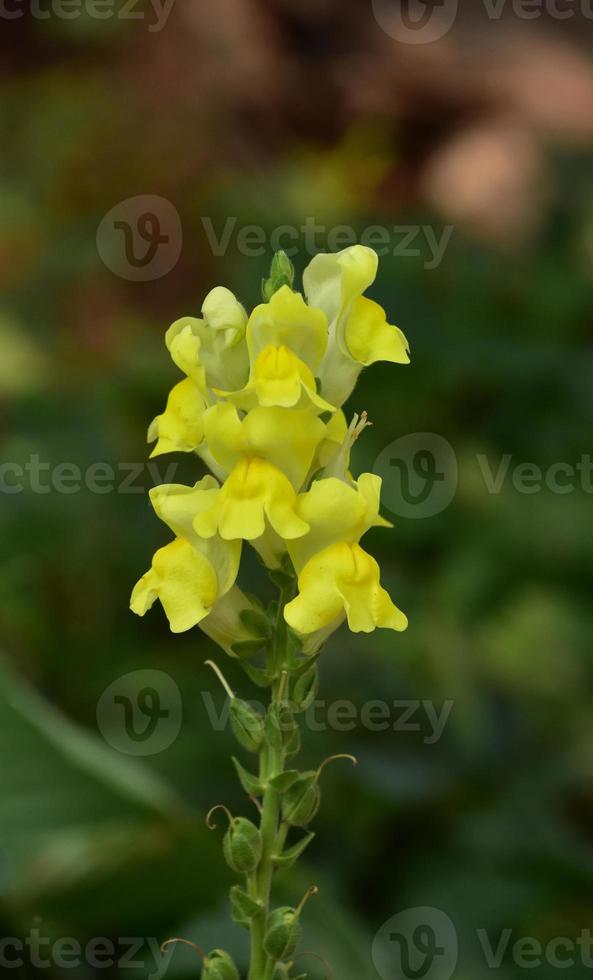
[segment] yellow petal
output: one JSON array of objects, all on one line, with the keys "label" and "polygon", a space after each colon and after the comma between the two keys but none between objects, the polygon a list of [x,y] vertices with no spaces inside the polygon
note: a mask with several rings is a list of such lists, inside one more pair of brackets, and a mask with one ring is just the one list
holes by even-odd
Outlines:
[{"label": "yellow petal", "polygon": [[369,473],[362,475],[353,487],[335,477],[315,481],[308,492],[299,496],[297,503],[297,514],[310,525],[309,534],[288,544],[288,551],[298,572],[317,553],[338,542],[358,542],[367,530],[375,524],[379,510],[381,478]]},{"label": "yellow petal", "polygon": [[348,349],[354,359],[366,366],[379,361],[405,364],[410,362],[408,343],[402,331],[398,328],[387,323],[385,312],[380,305],[364,297],[357,297],[353,302],[345,326],[345,338]]},{"label": "yellow petal", "polygon": [[339,543],[331,546],[315,556],[306,564],[299,576],[299,595],[285,607],[284,616],[289,625],[300,633],[308,634],[332,625],[345,611],[349,627],[354,632],[370,632],[379,627],[401,631],[407,627],[407,618],[393,603],[388,594],[380,585],[380,571],[376,561],[356,544]]},{"label": "yellow petal", "polygon": [[207,395],[208,388],[220,387],[230,390],[244,386],[248,373],[248,358],[245,336],[247,317],[243,307],[229,290],[223,287],[216,287],[207,296],[202,307],[203,318],[183,317],[173,323],[166,335],[166,343],[173,360],[181,370],[194,380],[195,384]]},{"label": "yellow petal", "polygon": [[375,280],[378,263],[377,254],[370,248],[359,245],[354,245],[336,253],[321,253],[315,256],[304,271],[303,282],[306,296],[310,305],[324,311],[329,322],[330,336],[335,329],[337,322],[349,308],[355,297],[360,296]]},{"label": "yellow petal", "polygon": [[204,399],[192,381],[188,378],[176,385],[170,392],[164,413],[156,417],[149,428],[147,438],[149,442],[158,441],[151,453],[151,458],[166,453],[175,451],[188,452],[195,451],[203,440],[203,419],[205,404]]},{"label": "yellow petal", "polygon": [[334,412],[335,408],[317,394],[315,380],[307,365],[285,346],[276,347],[269,345],[260,352],[253,366],[251,378],[245,388],[236,392],[225,392],[217,389],[216,393],[241,409],[248,411],[257,406],[268,407],[302,408],[313,407],[317,414],[324,412]]},{"label": "yellow petal", "polygon": [[260,352],[268,346],[287,346],[316,375],[327,345],[328,335],[328,327],[326,315],[320,310],[307,305],[300,294],[292,291],[288,286],[284,286],[271,297],[270,303],[258,305],[253,311],[247,325],[247,343],[251,364],[254,364]]},{"label": "yellow petal", "polygon": [[254,456],[267,460],[286,475],[296,489],[300,489],[308,473],[317,448],[325,436],[326,426],[308,410],[260,407],[256,406],[241,420],[234,405],[219,402],[204,413],[204,430],[206,441],[213,456],[229,473],[244,456]]},{"label": "yellow petal", "polygon": [[161,520],[165,522],[177,536],[183,538],[206,557],[215,571],[217,582],[217,596],[222,596],[232,587],[237,577],[241,553],[241,541],[224,541],[216,534],[205,539],[196,534],[194,527],[194,520],[198,514],[211,509],[215,503],[219,492],[219,485],[212,476],[206,476],[193,487],[173,484],[157,486],[150,491],[150,498],[155,511]]},{"label": "yellow petal", "polygon": [[142,577],[133,590],[130,604],[131,610],[143,616],[157,598],[161,601],[173,633],[183,632],[193,627],[209,614],[217,597],[217,581],[215,571],[205,556],[194,550],[188,542],[178,538],[155,553],[151,569]]},{"label": "yellow petal", "polygon": [[243,425],[249,447],[257,455],[267,459],[287,476],[296,490],[300,489],[308,474],[316,451],[326,434],[326,426],[319,418],[312,416],[310,411],[299,409],[267,408],[257,407],[246,416]]},{"label": "yellow petal", "polygon": [[282,538],[291,539],[307,533],[309,526],[295,513],[296,495],[288,479],[270,463],[260,458],[246,457],[239,462],[221,489],[213,506],[196,516],[193,526],[199,535],[208,536],[218,530],[222,538],[227,540],[243,538],[250,541],[260,538],[266,530],[266,518],[272,527]]},{"label": "yellow petal", "polygon": [[336,407],[342,405],[352,391],[363,366],[384,359],[401,363],[407,363],[407,344],[401,332],[387,325],[380,307],[363,298],[362,294],[374,280],[377,267],[377,256],[372,249],[361,246],[353,246],[335,254],[321,254],[314,257],[303,275],[305,290],[309,303],[322,309],[327,315],[329,326],[329,340],[327,350],[318,373],[321,383],[321,394]]},{"label": "yellow petal", "polygon": [[200,321],[195,318],[185,317],[174,322],[169,328],[165,336],[165,342],[173,361],[194,383],[203,394],[206,390],[205,369],[200,360],[200,354],[201,342],[199,334]]}]

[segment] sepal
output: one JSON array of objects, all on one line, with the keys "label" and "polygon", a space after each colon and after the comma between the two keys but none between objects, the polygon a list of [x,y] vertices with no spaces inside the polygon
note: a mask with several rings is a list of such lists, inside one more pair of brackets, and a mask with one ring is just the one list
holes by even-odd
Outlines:
[{"label": "sepal", "polygon": [[288,869],[295,863],[304,852],[315,836],[315,832],[310,832],[294,845],[286,850],[280,855],[275,855],[273,858],[274,863],[277,868]]},{"label": "sepal", "polygon": [[235,884],[230,891],[231,913],[233,921],[247,928],[250,926],[251,920],[263,910],[263,906],[261,902],[252,898],[239,886]]},{"label": "sepal", "polygon": [[232,757],[232,761],[235,768],[242,787],[249,796],[254,797],[262,796],[265,788],[258,777],[254,776],[245,769],[236,757]]}]

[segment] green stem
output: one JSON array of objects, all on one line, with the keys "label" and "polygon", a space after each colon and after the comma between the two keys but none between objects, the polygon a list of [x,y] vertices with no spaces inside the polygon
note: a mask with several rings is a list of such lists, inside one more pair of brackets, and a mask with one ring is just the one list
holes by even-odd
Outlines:
[{"label": "green stem", "polygon": [[[269,912],[272,880],[274,870],[273,857],[278,846],[283,847],[287,829],[279,825],[280,811],[280,794],[268,783],[271,778],[283,772],[285,760],[285,752],[264,743],[260,753],[260,777],[267,785],[264,793],[260,825],[263,846],[261,863],[250,881],[250,893],[262,904],[262,911],[251,920],[251,961],[248,980],[271,980],[275,965],[274,961],[269,960],[264,948],[265,927]],[[270,668],[275,677],[272,690],[271,705],[280,704],[285,696],[286,675],[281,674],[286,654],[286,631],[284,627],[283,610],[286,597],[282,591],[279,601],[274,640],[270,661]]]}]

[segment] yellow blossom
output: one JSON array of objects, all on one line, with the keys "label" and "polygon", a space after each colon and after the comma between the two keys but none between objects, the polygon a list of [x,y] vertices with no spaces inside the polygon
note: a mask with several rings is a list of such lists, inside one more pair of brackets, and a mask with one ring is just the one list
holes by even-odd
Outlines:
[{"label": "yellow blossom", "polygon": [[225,540],[240,538],[253,541],[265,534],[268,524],[282,538],[290,540],[306,533],[310,528],[295,512],[296,494],[287,477],[272,464],[260,458],[246,456],[240,460],[218,493],[210,508],[197,514],[193,524],[197,534],[206,538],[218,533]]},{"label": "yellow blossom", "polygon": [[329,626],[338,626],[345,616],[352,632],[372,632],[377,626],[400,631],[407,627],[407,618],[392,602],[387,592],[380,586],[380,573],[378,563],[358,545],[341,542],[329,547],[319,553],[306,564],[299,576],[299,595],[285,606],[284,615],[288,624],[301,634],[314,633]]},{"label": "yellow blossom", "polygon": [[208,559],[182,538],[177,538],[155,553],[150,570],[142,576],[133,591],[130,603],[131,610],[141,616],[159,599],[166,613],[172,632],[177,633],[186,631],[196,625],[210,613],[216,600],[218,589],[216,573]]},{"label": "yellow blossom", "polygon": [[190,377],[206,396],[209,388],[239,388],[245,383],[248,370],[248,359],[245,337],[247,317],[243,307],[229,290],[223,287],[216,287],[207,296],[202,306],[202,318],[183,317],[173,323],[166,334],[166,343],[175,364]]},{"label": "yellow blossom", "polygon": [[398,328],[388,324],[381,307],[362,295],[375,279],[377,268],[377,254],[371,249],[357,244],[337,253],[316,255],[305,270],[303,280],[308,303],[326,313],[329,325],[329,343],[319,371],[321,382],[321,394],[334,405],[340,406],[350,394],[363,367],[380,360],[404,364],[409,362],[408,347],[405,336]]},{"label": "yellow blossom", "polygon": [[300,489],[309,471],[316,450],[326,434],[326,426],[307,410],[257,406],[242,418],[233,404],[221,402],[207,410],[203,417],[205,439],[214,458],[227,472],[231,472],[244,455],[268,460],[288,478],[296,490]]},{"label": "yellow blossom", "polygon": [[205,404],[203,397],[191,379],[187,378],[172,389],[169,395],[165,411],[154,419],[148,430],[147,441],[152,442],[156,440],[156,444],[150,455],[153,457],[174,451],[189,452],[197,450],[203,439],[203,425],[202,420]]}]

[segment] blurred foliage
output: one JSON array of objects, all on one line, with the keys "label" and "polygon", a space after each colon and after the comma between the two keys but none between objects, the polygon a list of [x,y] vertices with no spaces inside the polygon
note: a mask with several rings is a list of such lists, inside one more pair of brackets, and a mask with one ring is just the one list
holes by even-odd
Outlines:
[{"label": "blurred foliage", "polygon": [[[408,96],[422,69],[393,92],[391,108],[330,113],[320,65],[331,56],[328,92],[362,50],[353,13],[340,26],[342,45],[319,37],[310,3],[294,24],[283,3],[270,4],[269,64],[248,37],[245,66],[233,48],[212,79],[200,61],[203,4],[195,23],[176,9],[165,31],[152,35],[140,24],[18,20],[4,25],[6,62],[0,117],[4,137],[0,234],[0,439],[3,462],[43,464],[40,488],[26,472],[23,491],[1,494],[0,630],[4,664],[0,681],[0,919],[2,935],[26,936],[36,927],[49,937],[184,937],[245,956],[245,937],[227,922],[227,878],[216,837],[204,830],[203,813],[216,802],[244,808],[230,762],[232,735],[213,731],[202,695],[221,696],[203,662],[212,651],[199,631],[172,638],[159,611],[139,621],[126,609],[131,586],[168,534],[151,513],[144,490],[165,478],[167,460],[122,488],[126,465],[144,462],[146,424],[157,413],[176,374],[163,349],[163,331],[179,315],[197,312],[205,292],[217,282],[231,287],[248,307],[255,303],[270,254],[247,258],[232,241],[223,257],[212,254],[202,219],[207,215],[219,235],[228,216],[271,232],[280,224],[301,225],[309,215],[326,225],[431,225],[438,234],[448,219],[421,195],[411,174],[460,116],[425,79],[424,103]],[[511,475],[520,462],[574,464],[591,451],[592,386],[593,154],[586,143],[545,149],[552,194],[527,238],[492,242],[458,222],[439,268],[426,269],[426,256],[384,257],[372,295],[388,309],[410,338],[414,362],[406,369],[377,366],[366,372],[350,410],[366,409],[373,423],[353,453],[356,472],[369,468],[387,444],[409,432],[437,432],[453,444],[460,468],[458,492],[446,511],[425,520],[396,519],[394,531],[368,535],[387,584],[412,624],[403,637],[336,635],[322,660],[322,696],[334,699],[454,702],[442,739],[430,745],[425,714],[420,731],[307,734],[305,752],[312,764],[335,750],[356,753],[360,766],[328,773],[316,835],[302,870],[282,879],[290,901],[314,879],[322,891],[306,915],[308,945],[324,956],[340,980],[372,980],[371,940],[386,918],[407,906],[437,906],[452,916],[461,942],[460,978],[490,974],[476,940],[476,928],[547,938],[578,935],[591,918],[593,885],[591,491],[517,493]],[[173,201],[183,219],[184,241],[180,262],[166,277],[147,283],[129,283],[103,267],[94,242],[98,222],[117,201],[139,193],[157,193]],[[114,678],[145,667],[167,671],[183,694],[183,726],[174,744],[156,755],[133,759],[106,746],[95,721],[98,699]],[[112,466],[119,491],[56,493],[46,481],[61,463]],[[176,949],[166,977],[194,977],[199,963],[190,949]],[[495,472],[508,453],[510,470],[499,494],[488,493],[478,456]],[[299,79],[317,65],[302,105],[279,65]],[[68,974],[83,979],[121,974],[84,965]],[[195,464],[179,458],[177,480],[195,480]],[[156,969],[149,949],[144,968],[125,975],[147,976]],[[517,969],[507,958],[497,975],[514,978]],[[231,663],[224,665],[233,686],[243,682]],[[302,248],[294,260],[300,272],[309,259]],[[256,3],[239,7],[264,16]],[[37,975],[28,964],[18,977]]]}]

